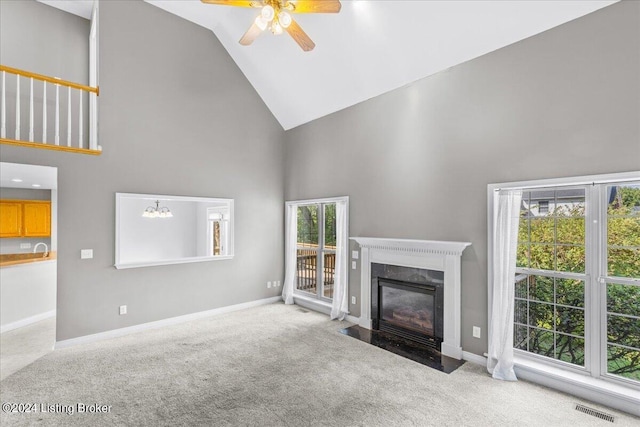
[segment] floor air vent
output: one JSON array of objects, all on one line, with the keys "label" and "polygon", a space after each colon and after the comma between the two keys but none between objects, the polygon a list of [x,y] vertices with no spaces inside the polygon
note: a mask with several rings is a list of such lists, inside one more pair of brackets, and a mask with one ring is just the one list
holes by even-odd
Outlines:
[{"label": "floor air vent", "polygon": [[614,418],[612,415],[593,409],[583,405],[577,404],[575,410],[579,411],[610,422],[614,422]]}]

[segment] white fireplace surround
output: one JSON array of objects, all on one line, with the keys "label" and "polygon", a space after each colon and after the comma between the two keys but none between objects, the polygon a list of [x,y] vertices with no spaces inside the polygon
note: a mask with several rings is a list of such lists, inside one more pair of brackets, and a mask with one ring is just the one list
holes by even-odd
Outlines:
[{"label": "white fireplace surround", "polygon": [[444,272],[443,340],[441,347],[441,354],[460,360],[462,356],[461,337],[461,255],[465,248],[472,244],[467,242],[435,241],[383,238],[359,237],[350,237],[361,246],[361,315],[359,321],[360,326],[368,329],[372,329],[371,304],[371,264],[375,263],[442,271]]}]

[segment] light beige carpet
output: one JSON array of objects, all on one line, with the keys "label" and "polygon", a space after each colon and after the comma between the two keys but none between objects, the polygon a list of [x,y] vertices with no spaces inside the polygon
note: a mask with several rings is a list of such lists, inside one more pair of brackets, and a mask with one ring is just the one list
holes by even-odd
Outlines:
[{"label": "light beige carpet", "polygon": [[33,324],[9,331],[5,332],[0,335],[0,380],[5,378],[23,368],[36,360],[53,351],[55,340],[55,329],[56,321],[55,316]]},{"label": "light beige carpet", "polygon": [[[291,306],[273,304],[91,344],[55,351],[0,382],[1,402],[28,402],[74,408],[74,414],[38,412],[25,414],[1,413],[1,425],[42,425],[223,426],[251,425],[262,426],[605,426],[613,424],[573,410],[577,401],[616,415],[615,426],[640,425],[640,419],[525,382],[509,383],[492,380],[483,367],[467,363],[449,376],[337,332],[350,324],[330,321],[326,316]],[[111,405],[110,412],[99,414],[77,414],[77,403]]]}]

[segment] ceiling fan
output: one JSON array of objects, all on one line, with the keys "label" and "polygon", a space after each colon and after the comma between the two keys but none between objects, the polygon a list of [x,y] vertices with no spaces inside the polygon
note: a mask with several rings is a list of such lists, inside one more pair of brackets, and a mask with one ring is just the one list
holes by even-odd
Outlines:
[{"label": "ceiling fan", "polygon": [[243,45],[249,45],[268,27],[272,33],[278,35],[285,30],[304,51],[311,51],[316,45],[291,16],[291,13],[338,13],[341,8],[340,0],[200,0],[204,3],[210,4],[252,8],[261,8],[260,13],[251,26],[238,42]]}]

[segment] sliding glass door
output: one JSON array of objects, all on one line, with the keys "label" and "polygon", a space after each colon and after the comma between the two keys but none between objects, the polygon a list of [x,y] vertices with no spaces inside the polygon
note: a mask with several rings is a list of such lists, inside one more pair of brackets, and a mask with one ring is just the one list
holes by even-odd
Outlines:
[{"label": "sliding glass door", "polygon": [[320,299],[329,300],[333,299],[336,250],[336,203],[311,203],[297,206],[297,244],[296,291],[311,295]]}]

